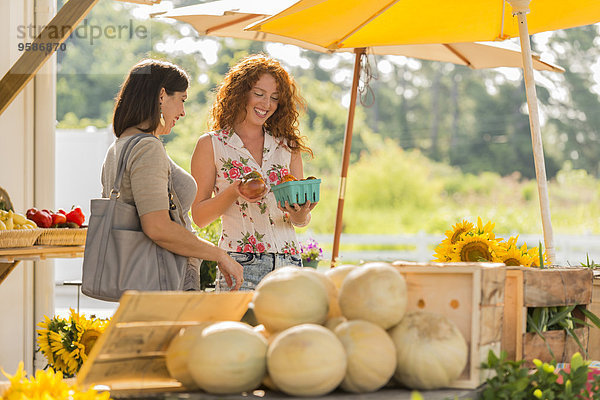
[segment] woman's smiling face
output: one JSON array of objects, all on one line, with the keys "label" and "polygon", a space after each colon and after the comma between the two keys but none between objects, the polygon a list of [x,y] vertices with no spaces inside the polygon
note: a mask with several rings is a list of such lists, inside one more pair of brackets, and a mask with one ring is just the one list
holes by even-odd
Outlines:
[{"label": "woman's smiling face", "polygon": [[246,109],[245,123],[262,126],[276,110],[278,106],[279,94],[275,78],[272,75],[265,73],[258,80],[248,94]]},{"label": "woman's smiling face", "polygon": [[187,91],[182,92],[175,92],[171,95],[166,94],[166,91],[162,96],[162,102],[161,109],[165,123],[163,130],[160,134],[169,134],[171,130],[179,118],[185,116],[185,110],[184,103],[187,98]]}]

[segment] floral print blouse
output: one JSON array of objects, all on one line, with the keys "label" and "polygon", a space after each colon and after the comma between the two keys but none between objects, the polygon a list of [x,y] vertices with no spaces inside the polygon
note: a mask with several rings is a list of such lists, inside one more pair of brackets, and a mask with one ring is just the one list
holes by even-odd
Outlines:
[{"label": "floral print blouse", "polygon": [[[240,197],[222,214],[222,230],[219,246],[227,251],[259,253],[280,253],[299,254],[299,246],[294,229],[287,214],[278,209],[274,194],[271,190],[260,202],[250,203]],[[265,131],[262,166],[258,164],[250,153],[244,146],[239,136],[231,128],[208,133],[211,137],[217,173],[214,190],[215,194],[225,189],[233,182],[251,171],[259,171],[268,186],[279,184],[282,177],[290,173],[291,152],[284,142],[274,138],[269,132]]]}]

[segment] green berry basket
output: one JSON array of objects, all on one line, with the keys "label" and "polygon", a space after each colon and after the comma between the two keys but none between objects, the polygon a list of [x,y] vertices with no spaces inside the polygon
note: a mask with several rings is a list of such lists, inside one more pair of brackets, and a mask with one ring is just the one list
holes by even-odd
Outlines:
[{"label": "green berry basket", "polygon": [[319,202],[321,179],[307,179],[309,180],[289,181],[271,187],[277,201],[284,205],[286,200],[290,204],[296,204],[303,205],[307,200],[313,203]]}]

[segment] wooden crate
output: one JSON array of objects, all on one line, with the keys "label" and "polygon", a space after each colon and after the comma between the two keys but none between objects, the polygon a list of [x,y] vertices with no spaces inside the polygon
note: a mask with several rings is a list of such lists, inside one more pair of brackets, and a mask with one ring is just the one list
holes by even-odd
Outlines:
[{"label": "wooden crate", "polygon": [[[586,305],[590,303],[592,298],[592,271],[587,268],[578,268],[566,267],[545,269],[521,267],[507,267],[506,272],[505,302],[504,311],[504,323],[502,331],[502,349],[506,351],[509,359],[514,360],[526,359],[527,365],[531,366],[531,360],[535,358],[548,362],[553,360],[543,340],[534,333],[526,333],[527,307],[546,307],[572,305]],[[572,338],[567,340],[563,330],[556,333],[548,332],[545,336],[557,358],[557,362],[569,362],[572,354],[580,350]],[[588,338],[587,328],[577,329],[577,333],[585,347]]]},{"label": "wooden crate", "polygon": [[101,385],[110,388],[111,394],[134,392],[183,390],[182,385],[170,376],[166,367],[165,352],[171,340],[182,327],[197,325],[204,321],[219,321],[226,320],[239,321],[246,311],[253,296],[252,292],[211,293],[197,292],[144,292],[128,291],[121,297],[120,304],[105,331],[100,337],[77,375],[77,384],[83,387]]},{"label": "wooden crate", "polygon": [[[600,328],[594,327],[590,328],[589,337],[588,347],[589,355],[589,360],[600,360]],[[591,305],[590,303],[589,310],[591,311],[596,315],[600,317],[600,270],[596,270],[598,271],[594,271],[594,275]]]},{"label": "wooden crate", "polygon": [[444,315],[456,324],[465,338],[469,349],[468,363],[461,375],[450,387],[467,389],[479,387],[489,375],[489,371],[480,370],[481,362],[487,361],[488,351],[492,350],[498,355],[500,351],[503,313],[504,306],[505,272],[504,264],[488,263],[415,263],[398,261],[393,263],[406,279],[408,292],[408,311],[425,311]]}]

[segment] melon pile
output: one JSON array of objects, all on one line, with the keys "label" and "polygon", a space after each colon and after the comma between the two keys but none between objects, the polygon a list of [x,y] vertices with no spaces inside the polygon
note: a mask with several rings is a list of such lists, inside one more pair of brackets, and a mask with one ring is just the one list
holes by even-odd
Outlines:
[{"label": "melon pile", "polygon": [[257,286],[252,303],[254,315],[259,325],[254,328],[242,322],[221,322],[182,329],[172,341],[166,353],[166,364],[170,374],[190,390],[200,389],[212,394],[233,394],[251,391],[263,385],[293,396],[322,396],[338,388],[351,393],[372,392],[395,382],[412,389],[433,389],[447,386],[460,375],[467,362],[468,350],[466,342],[455,324],[443,316],[424,312],[407,312],[407,292],[405,279],[397,269],[386,263],[370,263],[362,266],[343,265],[322,273],[310,268],[286,267],[273,271]]}]

